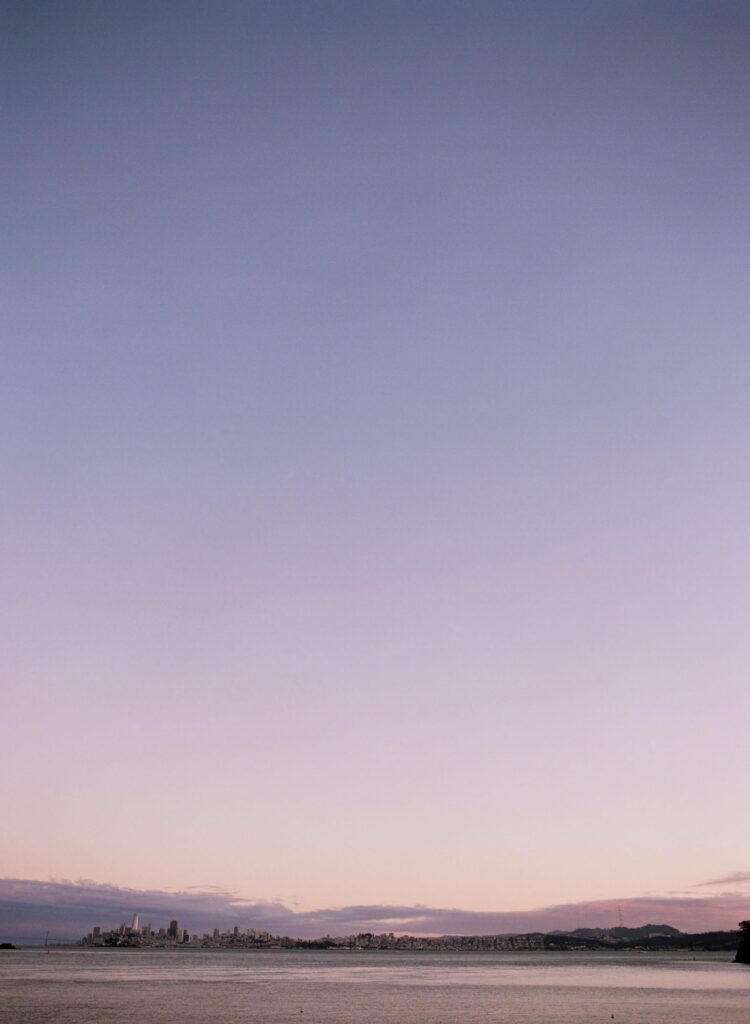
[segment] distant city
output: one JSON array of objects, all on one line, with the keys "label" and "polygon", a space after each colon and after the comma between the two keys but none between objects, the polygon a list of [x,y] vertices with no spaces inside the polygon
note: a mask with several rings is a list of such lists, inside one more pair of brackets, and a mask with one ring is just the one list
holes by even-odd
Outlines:
[{"label": "distant city", "polygon": [[104,931],[98,925],[79,942],[82,946],[109,947],[258,949],[267,948],[368,950],[481,951],[562,950],[628,950],[641,951],[672,950],[733,950],[737,948],[739,935],[737,931],[720,931],[692,934],[684,933],[668,925],[648,925],[632,928],[622,926],[603,929],[581,928],[569,932],[429,937],[366,932],[342,937],[325,936],[317,939],[301,939],[275,935],[263,930],[234,928],[224,931],[215,927],[211,933],[192,934],[175,918],[166,926],[155,929],[150,922],[142,925],[139,914],[135,912],[129,925],[125,922],[115,929]]}]

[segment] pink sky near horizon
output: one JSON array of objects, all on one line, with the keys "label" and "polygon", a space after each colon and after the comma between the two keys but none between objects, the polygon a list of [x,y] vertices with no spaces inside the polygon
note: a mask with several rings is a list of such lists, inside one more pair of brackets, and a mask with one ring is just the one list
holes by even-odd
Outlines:
[{"label": "pink sky near horizon", "polygon": [[750,580],[750,454],[748,310],[748,10],[740,4],[573,5],[339,4],[308,4],[181,4],[9,5],[2,17],[0,79],[9,103],[5,336],[0,387],[2,710],[0,714],[0,877],[88,878],[142,891],[208,886],[301,909],[398,904],[509,912],[694,890],[701,881],[744,873],[750,833],[746,804]]}]

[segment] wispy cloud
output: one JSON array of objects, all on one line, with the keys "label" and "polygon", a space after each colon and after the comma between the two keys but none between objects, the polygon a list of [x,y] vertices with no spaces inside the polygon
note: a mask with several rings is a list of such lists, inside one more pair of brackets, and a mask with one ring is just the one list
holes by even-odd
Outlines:
[{"label": "wispy cloud", "polygon": [[750,916],[750,897],[734,894],[649,896],[564,904],[519,912],[481,911],[398,904],[368,904],[300,911],[280,900],[247,899],[215,886],[177,891],[131,889],[88,881],[0,879],[0,936],[42,934],[49,929],[50,935],[72,937],[86,933],[96,923],[107,929],[129,919],[135,911],[158,926],[176,917],[192,932],[201,933],[215,927],[252,927],[299,937],[347,934],[360,931],[390,931],[417,934],[487,934],[568,929],[584,926],[611,926],[617,922],[620,909],[627,924],[666,923],[690,931],[734,928],[741,918]]},{"label": "wispy cloud", "polygon": [[715,879],[696,884],[695,888],[710,887],[722,885],[740,885],[750,883],[750,871],[740,871]]}]

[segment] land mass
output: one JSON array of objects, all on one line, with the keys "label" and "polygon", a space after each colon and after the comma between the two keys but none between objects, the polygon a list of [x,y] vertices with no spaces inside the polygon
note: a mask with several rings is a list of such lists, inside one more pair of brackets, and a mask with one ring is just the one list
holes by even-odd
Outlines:
[{"label": "land mass", "polygon": [[149,925],[142,930],[123,925],[111,932],[103,932],[98,928],[80,941],[85,946],[218,948],[241,949],[281,948],[306,949],[444,951],[586,950],[635,951],[734,951],[738,949],[739,935],[737,931],[715,931],[699,933],[683,933],[669,925],[648,925],[632,928],[622,926],[603,929],[581,928],[565,932],[462,936],[450,935],[435,937],[365,933],[341,937],[326,936],[314,939],[297,939],[252,929],[241,931],[237,928],[222,933],[216,928],[212,934],[190,935],[184,930],[180,933],[175,921],[169,928],[154,932]]}]

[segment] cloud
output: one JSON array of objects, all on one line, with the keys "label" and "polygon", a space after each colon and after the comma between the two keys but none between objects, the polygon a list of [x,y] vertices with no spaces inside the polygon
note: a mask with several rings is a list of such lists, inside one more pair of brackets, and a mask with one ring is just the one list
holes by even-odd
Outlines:
[{"label": "cloud", "polygon": [[734,928],[739,920],[750,916],[750,897],[734,894],[648,896],[563,904],[525,911],[476,911],[405,904],[361,905],[301,911],[280,900],[246,899],[215,885],[178,891],[132,889],[89,881],[1,879],[0,884],[0,937],[38,938],[48,931],[52,937],[79,937],[98,925],[107,930],[139,913],[143,922],[150,920],[157,928],[176,918],[193,933],[234,927],[260,929],[301,938],[369,931],[420,934],[502,934],[534,931],[571,930],[577,927],[607,927],[617,923],[620,911],[626,924],[667,923],[689,932]]},{"label": "cloud", "polygon": [[715,879],[699,883],[695,886],[696,888],[707,887],[730,884],[745,884],[750,883],[750,871],[740,871]]}]

